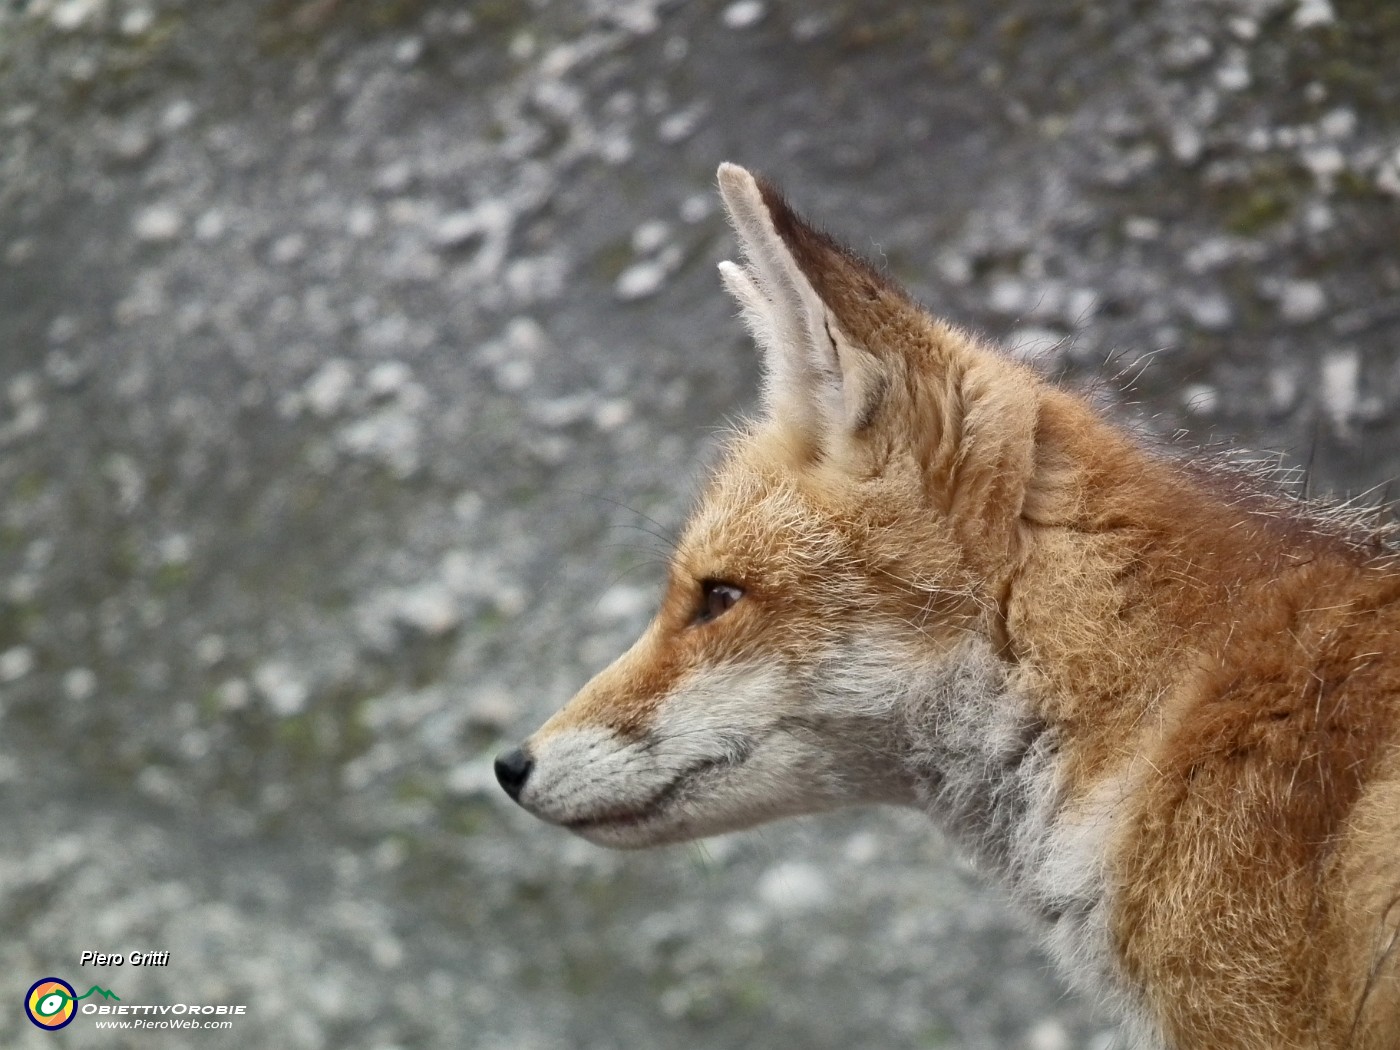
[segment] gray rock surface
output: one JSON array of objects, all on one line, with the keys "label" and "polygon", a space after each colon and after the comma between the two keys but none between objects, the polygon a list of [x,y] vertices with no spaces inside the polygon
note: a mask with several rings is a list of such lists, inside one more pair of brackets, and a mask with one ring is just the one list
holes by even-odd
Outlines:
[{"label": "gray rock surface", "polygon": [[[712,197],[716,162],[731,158],[776,176],[804,210],[887,267],[937,310],[1003,340],[1153,432],[1282,451],[1323,490],[1358,492],[1391,479],[1400,463],[1400,16],[1383,0],[907,3],[564,0],[0,0],[0,752],[2,1044],[51,1047],[16,1006],[28,982],[48,973],[112,987],[128,1002],[246,1002],[233,1032],[100,1033],[84,1018],[63,1035],[72,1047],[503,1048],[1109,1047],[1111,1025],[1062,989],[1010,913],[914,814],[855,812],[653,854],[611,855],[530,821],[494,787],[489,756],[533,726],[630,640],[648,615],[666,546],[721,422],[752,407],[757,365],[712,269],[734,249]],[[79,969],[81,950],[170,950],[164,969]]]}]

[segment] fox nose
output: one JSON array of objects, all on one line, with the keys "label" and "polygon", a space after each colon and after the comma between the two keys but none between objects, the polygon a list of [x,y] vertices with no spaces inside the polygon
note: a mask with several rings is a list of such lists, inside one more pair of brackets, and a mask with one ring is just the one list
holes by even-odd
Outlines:
[{"label": "fox nose", "polygon": [[517,800],[533,767],[533,760],[523,748],[517,747],[497,755],[494,764],[495,774],[502,787],[511,798]]}]

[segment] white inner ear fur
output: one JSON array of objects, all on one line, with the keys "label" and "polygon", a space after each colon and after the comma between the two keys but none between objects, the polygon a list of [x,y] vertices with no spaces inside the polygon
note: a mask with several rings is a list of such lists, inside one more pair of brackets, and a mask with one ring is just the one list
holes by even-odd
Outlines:
[{"label": "white inner ear fur", "polygon": [[[885,390],[886,379],[873,356],[848,338],[828,311],[829,327],[826,332],[829,338],[840,373],[840,406],[843,411],[843,422],[847,432],[857,432],[869,424]],[[831,404],[829,415],[836,419],[836,404]]]},{"label": "white inner ear fur", "polygon": [[[770,412],[778,419],[820,432],[839,422],[849,427],[866,414],[869,389],[843,389],[863,373],[873,373],[873,361],[862,361],[867,355],[840,332],[838,324],[779,236],[753,176],[743,168],[724,163],[718,175],[722,199],[741,244],[745,267],[727,261],[719,265],[724,284],[740,305],[743,318],[765,358],[766,399]],[[857,382],[857,388],[868,388],[868,382]]]}]

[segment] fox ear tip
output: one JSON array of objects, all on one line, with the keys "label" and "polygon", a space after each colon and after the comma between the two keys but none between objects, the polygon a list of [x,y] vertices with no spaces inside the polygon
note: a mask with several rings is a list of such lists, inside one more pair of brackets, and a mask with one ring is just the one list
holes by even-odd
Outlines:
[{"label": "fox ear tip", "polygon": [[742,208],[759,214],[766,212],[774,224],[787,229],[800,223],[779,187],[770,180],[730,161],[719,164],[717,178],[721,195],[733,212]]},{"label": "fox ear tip", "polygon": [[736,189],[755,181],[753,176],[746,168],[726,160],[717,167],[717,180],[723,189]]},{"label": "fox ear tip", "polygon": [[719,165],[717,172],[717,180],[722,191],[727,194],[743,195],[751,198],[756,196],[764,202],[765,206],[771,206],[775,203],[787,210],[783,193],[777,185],[763,175],[752,171],[732,162],[724,162]]}]

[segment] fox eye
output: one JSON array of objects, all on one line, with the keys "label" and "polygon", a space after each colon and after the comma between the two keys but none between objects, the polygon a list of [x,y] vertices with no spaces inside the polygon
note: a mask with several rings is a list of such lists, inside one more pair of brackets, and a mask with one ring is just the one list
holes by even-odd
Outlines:
[{"label": "fox eye", "polygon": [[708,579],[701,581],[701,603],[692,621],[692,626],[707,623],[719,617],[736,603],[744,594],[743,590],[737,586],[721,581]]}]

